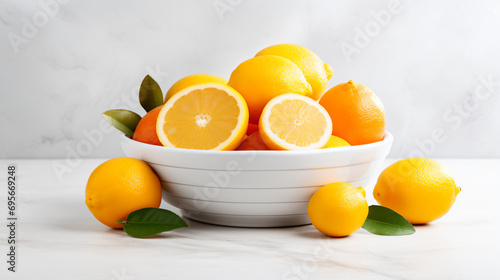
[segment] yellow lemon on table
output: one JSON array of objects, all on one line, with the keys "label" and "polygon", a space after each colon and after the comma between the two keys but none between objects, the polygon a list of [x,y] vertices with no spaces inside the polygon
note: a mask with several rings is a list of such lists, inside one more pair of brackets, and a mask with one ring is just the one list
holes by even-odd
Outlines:
[{"label": "yellow lemon on table", "polygon": [[250,115],[249,119],[252,124],[258,124],[262,110],[271,99],[282,94],[289,93],[294,93],[307,96],[312,95],[312,90],[311,86],[307,81],[299,67],[291,61],[283,57],[272,55],[264,55],[249,59],[240,64],[232,73],[229,80],[228,85],[232,87],[242,95],[247,103]]},{"label": "yellow lemon on table", "polygon": [[333,76],[333,71],[330,65],[326,64],[312,51],[304,47],[293,44],[278,44],[266,48],[258,52],[256,56],[269,55],[274,55],[286,58],[297,65],[304,75],[307,81],[312,86],[312,94],[309,96],[315,100],[319,100],[326,89],[328,81]]},{"label": "yellow lemon on table", "polygon": [[190,75],[183,78],[174,83],[167,92],[165,98],[165,103],[175,94],[180,91],[190,86],[200,84],[212,82],[217,83],[227,84],[228,81],[226,79],[216,76],[208,74],[193,74],[195,75]]},{"label": "yellow lemon on table", "polygon": [[333,148],[340,147],[351,146],[348,142],[341,138],[333,135],[331,135],[330,138],[327,143],[323,148],[323,149],[328,148]]},{"label": "yellow lemon on table", "polygon": [[123,224],[116,224],[121,220],[126,220],[127,216],[132,212],[140,209],[149,207],[158,208],[161,202],[162,190],[159,179],[153,170],[144,162],[140,160],[132,158],[123,157],[109,160],[98,166],[91,174],[88,180],[85,191],[85,202],[92,214],[102,223],[112,228],[123,228]]},{"label": "yellow lemon on table", "polygon": [[332,122],[326,110],[313,99],[297,94],[290,93],[280,95],[272,99],[265,107],[262,112],[259,124],[259,133],[266,146],[275,150],[291,150],[318,149],[324,147],[330,139],[332,131]]},{"label": "yellow lemon on table", "polygon": [[431,222],[445,215],[451,208],[455,201],[457,196],[461,189],[456,185],[454,180],[445,166],[434,160],[426,158],[410,158],[398,161],[386,168],[380,175],[373,192],[374,197],[381,205],[392,209],[400,214],[413,224],[423,224]]},{"label": "yellow lemon on table", "polygon": [[156,130],[159,139],[163,146],[188,149],[211,150],[234,150],[243,140],[246,135],[249,114],[246,103],[242,96],[230,86],[219,83],[205,83],[188,87],[178,92],[164,104],[158,116]]},{"label": "yellow lemon on table", "polygon": [[369,208],[366,199],[366,194],[363,187],[356,187],[348,183],[336,182],[324,186],[315,192],[311,198],[308,205],[308,214],[313,226],[325,235],[336,237],[341,237],[349,235],[362,227],[368,215]]}]

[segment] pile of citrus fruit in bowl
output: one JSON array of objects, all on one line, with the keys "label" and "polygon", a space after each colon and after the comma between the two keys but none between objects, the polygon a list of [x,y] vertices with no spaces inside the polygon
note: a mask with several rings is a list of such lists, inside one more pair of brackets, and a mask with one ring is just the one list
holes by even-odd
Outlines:
[{"label": "pile of citrus fruit in bowl", "polygon": [[[385,113],[383,105],[379,98],[366,86],[350,81],[338,85],[327,90],[327,84],[333,73],[332,68],[307,48],[291,44],[282,44],[268,47],[258,52],[255,56],[239,64],[227,80],[223,78],[207,74],[195,74],[182,78],[171,86],[164,97],[159,87],[149,75],[144,80],[140,99],[143,106],[148,112],[142,119],[137,116],[128,120],[118,120],[122,126],[126,126],[133,139],[144,143],[175,148],[228,151],[229,150],[306,150],[367,144],[383,140],[385,132]],[[108,111],[105,117],[118,119]]]},{"label": "pile of citrus fruit in bowl", "polygon": [[[330,236],[347,236],[362,227],[375,234],[388,235],[410,234],[415,231],[411,224],[428,223],[446,214],[453,204],[460,189],[442,165],[430,159],[406,159],[388,167],[380,176],[372,195],[382,206],[367,206],[365,188],[354,183],[368,178],[383,161],[390,148],[392,136],[386,133],[385,109],[381,101],[370,88],[350,80],[328,89],[327,85],[333,74],[333,69],[309,49],[293,44],[281,44],[264,48],[253,57],[239,64],[227,79],[209,74],[194,74],[178,80],[164,94],[156,81],[148,75],[142,82],[139,93],[139,101],[147,113],[142,117],[126,109],[113,109],[103,113],[103,118],[133,140],[125,138],[128,142],[149,144],[157,158],[167,154],[159,151],[201,151],[215,160],[214,155],[243,156],[247,150],[269,156],[285,155],[300,156],[323,156],[345,150],[344,157],[352,160],[351,150],[359,155],[371,150],[352,146],[360,146],[378,149],[378,144],[386,150],[378,151],[379,158],[361,157],[364,161],[344,163],[339,160],[333,165],[303,168],[318,178],[300,178],[311,183],[295,187],[302,190],[300,201],[290,201],[280,197],[279,207],[300,205],[300,210],[320,232]],[[127,229],[139,237],[147,236],[147,231],[140,231],[149,223],[139,219],[152,219],[151,227],[160,232],[159,228],[172,229],[187,226],[180,218],[164,217],[164,221],[176,221],[175,225],[167,224],[162,227],[155,223],[166,213],[146,212],[159,207],[163,183],[173,179],[178,187],[201,189],[202,185],[180,180],[186,170],[161,162],[146,162],[130,158],[119,158],[104,163],[91,174],[86,191],[86,204],[98,220],[111,227]],[[268,170],[239,170],[257,181],[260,171],[269,171],[266,176],[302,171],[284,168]],[[265,204],[274,207],[266,201],[244,201],[249,213]],[[253,190],[245,180],[245,186],[226,186],[229,191],[241,194]],[[238,205],[239,201],[207,201],[216,205]],[[258,193],[264,193],[268,188],[278,194],[277,185],[268,187],[257,186]],[[211,168],[190,168],[202,175],[207,175]],[[338,182],[338,178],[348,178],[347,175],[360,178]],[[289,153],[300,150],[318,150],[310,153]],[[289,192],[294,188],[285,184],[279,187]],[[197,204],[197,199],[182,200]],[[356,173],[351,165],[363,170]],[[273,178],[276,182],[286,181]],[[171,201],[180,200],[174,196]],[[188,157],[193,160],[193,152]],[[232,214],[210,212],[214,214]]]}]

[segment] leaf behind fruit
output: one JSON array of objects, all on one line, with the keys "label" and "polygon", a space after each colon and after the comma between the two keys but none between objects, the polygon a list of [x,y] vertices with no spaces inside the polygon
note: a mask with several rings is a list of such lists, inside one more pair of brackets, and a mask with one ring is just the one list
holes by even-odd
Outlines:
[{"label": "leaf behind fruit", "polygon": [[139,115],[134,112],[128,110],[122,109],[112,109],[114,110],[109,110],[103,113],[102,114],[103,118],[114,127],[124,133],[128,136],[132,137],[134,133],[135,129],[141,118]]},{"label": "leaf behind fruit", "polygon": [[163,95],[160,87],[156,81],[150,76],[146,75],[141,84],[139,95],[139,100],[142,107],[148,112],[161,105],[163,105]]}]

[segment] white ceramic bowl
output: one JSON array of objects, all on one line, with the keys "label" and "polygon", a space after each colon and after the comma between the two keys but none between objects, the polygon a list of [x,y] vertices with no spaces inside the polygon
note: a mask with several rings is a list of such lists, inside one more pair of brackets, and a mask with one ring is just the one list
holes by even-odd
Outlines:
[{"label": "white ceramic bowl", "polygon": [[145,161],[153,168],[160,178],[164,192],[163,200],[181,209],[183,215],[194,220],[221,225],[249,227],[271,227],[301,225],[310,223],[307,213],[307,204],[313,193],[323,185],[334,182],[347,182],[357,186],[369,186],[376,178],[380,167],[392,146],[393,136],[387,132],[384,140],[370,144],[357,146],[303,151],[209,151],[169,148],[141,143],[124,136],[120,140],[126,155]]}]

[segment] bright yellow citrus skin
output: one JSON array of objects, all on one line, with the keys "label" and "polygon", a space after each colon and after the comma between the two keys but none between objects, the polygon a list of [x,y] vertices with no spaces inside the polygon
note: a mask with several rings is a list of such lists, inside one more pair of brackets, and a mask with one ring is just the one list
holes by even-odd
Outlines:
[{"label": "bright yellow citrus skin", "polygon": [[161,202],[162,190],[159,179],[153,170],[144,162],[133,158],[123,157],[109,160],[98,166],[91,174],[88,180],[85,192],[86,199],[85,202],[89,209],[98,221],[112,228],[123,228],[123,224],[116,224],[121,220],[126,220],[127,216],[132,212],[140,209],[149,207],[158,208]]},{"label": "bright yellow citrus skin", "polygon": [[233,71],[229,80],[228,85],[232,87],[242,95],[247,103],[250,115],[250,123],[254,124],[258,124],[261,113],[266,104],[273,98],[282,94],[289,93],[294,93],[309,96],[313,93],[311,86],[307,81],[299,67],[291,61],[283,57],[271,55],[264,55],[255,57],[243,62]]},{"label": "bright yellow citrus skin", "polygon": [[455,201],[457,196],[461,189],[456,185],[454,180],[445,166],[434,160],[425,158],[409,158],[397,162],[391,165],[384,170],[379,177],[373,192],[374,197],[380,205],[390,208],[400,214],[413,224],[423,224],[431,222],[445,215],[451,208]]},{"label": "bright yellow citrus skin", "polygon": [[324,234],[333,237],[341,237],[349,235],[359,229],[364,223],[368,215],[368,204],[366,200],[366,194],[363,187],[356,187],[348,183],[336,182],[324,186],[314,193],[309,202],[308,209],[309,217],[314,227]]},{"label": "bright yellow citrus skin", "polygon": [[333,135],[332,134],[329,140],[325,146],[324,145],[323,149],[328,148],[333,148],[340,147],[351,146],[348,142],[341,138]]},{"label": "bright yellow citrus skin", "polygon": [[278,44],[266,48],[258,52],[256,56],[269,55],[274,55],[283,57],[290,60],[297,65],[304,75],[308,83],[311,85],[313,93],[309,96],[315,100],[319,100],[326,89],[328,81],[333,76],[333,71],[329,64],[325,63],[312,51],[304,47],[293,44]]},{"label": "bright yellow citrus skin", "polygon": [[190,75],[183,78],[179,80],[170,87],[166,94],[164,103],[166,103],[173,95],[182,90],[190,86],[200,84],[212,82],[218,83],[227,84],[228,81],[226,79],[216,76],[208,74],[193,74],[195,75]]}]

